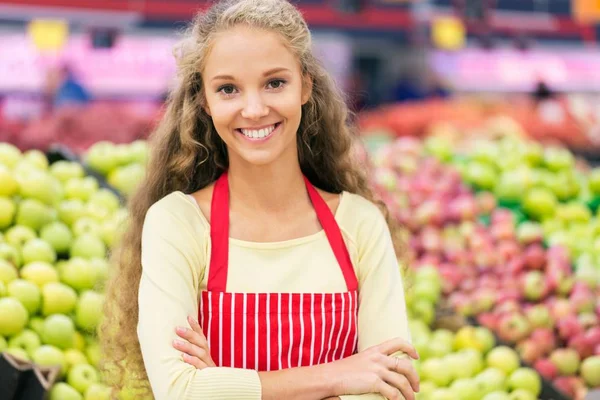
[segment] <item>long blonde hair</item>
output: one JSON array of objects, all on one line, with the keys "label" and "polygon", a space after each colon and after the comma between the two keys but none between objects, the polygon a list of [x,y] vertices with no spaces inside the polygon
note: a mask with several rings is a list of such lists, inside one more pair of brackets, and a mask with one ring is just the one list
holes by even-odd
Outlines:
[{"label": "long blonde hair", "polygon": [[214,182],[229,164],[225,145],[216,132],[210,117],[203,109],[204,98],[201,72],[215,35],[239,24],[243,24],[279,33],[299,61],[303,75],[312,80],[312,96],[302,108],[302,116],[297,135],[298,155],[302,171],[314,185],[328,192],[337,193],[344,191],[355,193],[375,202],[374,196],[368,185],[364,165],[360,164],[355,156],[355,128],[350,122],[350,115],[343,96],[326,71],[313,55],[311,37],[307,25],[299,11],[286,0],[226,0],[216,4],[196,17],[180,45],[175,50],[178,67],[178,84],[168,98],[164,117],[151,137],[151,155],[144,181],[129,202],[130,219],[119,248],[113,254],[113,269],[107,288],[105,315],[100,334],[105,358],[104,373],[109,384],[118,390],[131,385],[130,378],[135,377],[135,385],[147,391],[149,386],[136,331],[138,320],[138,286],[141,275],[141,235],[145,216],[150,206],[173,191],[192,193]]}]

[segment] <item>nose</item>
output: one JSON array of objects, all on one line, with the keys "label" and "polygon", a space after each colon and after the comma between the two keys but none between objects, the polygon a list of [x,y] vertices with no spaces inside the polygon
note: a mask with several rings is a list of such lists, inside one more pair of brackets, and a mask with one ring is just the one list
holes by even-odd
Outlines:
[{"label": "nose", "polygon": [[247,119],[258,120],[268,115],[269,109],[259,94],[249,94],[246,99],[246,103],[242,111],[242,117]]}]

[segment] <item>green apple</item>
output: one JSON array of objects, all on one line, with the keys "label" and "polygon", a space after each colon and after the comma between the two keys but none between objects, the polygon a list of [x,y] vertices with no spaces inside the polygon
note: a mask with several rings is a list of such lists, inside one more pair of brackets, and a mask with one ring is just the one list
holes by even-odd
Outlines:
[{"label": "green apple", "polygon": [[480,394],[477,383],[471,379],[463,379],[465,378],[456,380],[451,384],[450,389],[454,394],[456,399],[467,400],[480,400]]},{"label": "green apple", "polygon": [[43,227],[40,232],[40,238],[52,246],[56,253],[61,254],[67,254],[72,244],[73,236],[68,226],[64,222],[55,221]]},{"label": "green apple", "polygon": [[555,195],[548,189],[536,187],[527,192],[522,204],[523,210],[530,216],[536,219],[542,220],[546,218],[550,217],[554,214],[557,207],[558,201]]},{"label": "green apple", "polygon": [[98,383],[100,379],[99,374],[96,369],[92,366],[88,364],[77,364],[72,367],[68,374],[67,378],[67,382],[73,387],[81,393],[85,393],[88,388],[94,383]]},{"label": "green apple", "polygon": [[90,218],[101,223],[109,218],[112,213],[109,209],[102,205],[97,203],[90,203],[88,202],[85,206],[85,215]]},{"label": "green apple", "polygon": [[0,259],[0,281],[7,285],[18,278],[18,272],[14,265],[6,260]]},{"label": "green apple", "polygon": [[[600,168],[594,168],[590,173],[588,177],[588,182],[589,188],[594,195],[599,196],[600,194]],[[0,181],[1,183],[1,179],[0,177]]]},{"label": "green apple", "polygon": [[34,283],[41,289],[47,284],[51,282],[59,282],[59,278],[58,273],[54,267],[50,263],[40,261],[36,261],[31,263],[24,266],[21,270],[21,278]]},{"label": "green apple", "polygon": [[149,147],[147,141],[143,140],[136,140],[129,144],[130,162],[142,164],[143,165],[147,163],[149,155]]},{"label": "green apple", "polygon": [[6,231],[5,235],[5,239],[7,243],[14,247],[19,249],[23,247],[25,243],[37,237],[36,233],[31,227],[22,225],[15,225]]},{"label": "green apple", "polygon": [[61,370],[61,375],[66,372],[66,362],[64,354],[60,349],[54,346],[50,345],[44,344],[34,351],[32,358],[33,361],[40,366],[59,366]]},{"label": "green apple", "polygon": [[22,249],[22,253],[23,263],[27,264],[38,261],[40,262],[53,263],[57,260],[57,255],[53,247],[49,243],[42,239],[34,238],[36,239],[32,239],[25,244]]},{"label": "green apple", "polygon": [[516,390],[511,392],[509,396],[509,400],[537,400],[538,398],[533,394],[529,391],[522,389],[518,389]]},{"label": "green apple", "polygon": [[13,222],[16,212],[16,206],[13,200],[7,197],[0,197],[0,229],[4,230],[13,224]]},{"label": "green apple", "polygon": [[550,355],[550,361],[556,366],[558,370],[560,375],[568,376],[576,374],[579,369],[580,365],[580,358],[579,354],[576,350],[569,348],[560,348],[554,350]]},{"label": "green apple", "polygon": [[5,283],[4,282],[0,280],[0,297],[2,297],[6,296],[7,292],[7,288]]},{"label": "green apple", "polygon": [[96,178],[89,176],[82,178],[74,178],[67,181],[65,185],[65,194],[67,199],[78,199],[87,202],[92,195],[99,189],[99,184]]},{"label": "green apple", "polygon": [[507,382],[508,386],[511,390],[523,389],[529,391],[537,400],[537,396],[541,393],[542,384],[541,379],[537,372],[530,368],[517,368],[509,377]]},{"label": "green apple", "polygon": [[0,163],[12,169],[22,158],[22,154],[20,150],[15,146],[11,144],[7,143],[0,143]]},{"label": "green apple", "polygon": [[0,336],[0,353],[4,351],[8,346],[8,344],[5,338],[1,335]]},{"label": "green apple", "polygon": [[17,181],[9,169],[4,165],[0,163],[0,196],[10,197],[16,194],[19,190],[19,186]]},{"label": "green apple", "polygon": [[136,163],[117,168],[108,175],[107,182],[126,196],[130,196],[137,188],[142,181],[146,173],[143,165]]},{"label": "green apple", "polygon": [[75,222],[85,215],[85,204],[83,200],[77,199],[70,199],[61,201],[57,207],[58,211],[58,218],[67,225],[71,227],[75,224]]},{"label": "green apple", "polygon": [[75,321],[78,327],[89,332],[94,332],[96,329],[102,317],[103,313],[104,295],[100,293],[89,290],[82,293],[77,304],[75,314]]},{"label": "green apple", "polygon": [[48,316],[44,322],[42,338],[43,342],[61,349],[66,349],[72,347],[75,330],[74,324],[71,318],[63,314],[55,314]]},{"label": "green apple", "polygon": [[19,250],[13,246],[7,243],[0,243],[0,260],[5,260],[15,267],[19,268],[22,264],[22,258]]},{"label": "green apple", "polygon": [[491,350],[496,344],[494,335],[490,330],[484,327],[477,327],[475,330],[475,338],[477,342],[481,344],[481,350],[484,354]]},{"label": "green apple", "polygon": [[115,145],[107,141],[99,141],[90,147],[85,157],[85,163],[94,170],[104,175],[106,175],[120,165]]},{"label": "green apple", "polygon": [[36,333],[37,333],[39,337],[41,337],[43,330],[44,319],[40,317],[36,316],[29,319],[28,328],[32,330]]},{"label": "green apple", "polygon": [[15,347],[13,348],[9,347],[4,351],[7,353],[21,360],[26,361],[30,361],[31,359],[25,350],[19,347]]},{"label": "green apple", "polygon": [[19,183],[21,196],[23,197],[38,200],[47,205],[54,205],[64,197],[64,192],[60,181],[45,171],[41,171],[31,171],[16,178]]},{"label": "green apple", "polygon": [[53,386],[50,392],[49,400],[83,400],[82,396],[76,389],[64,382],[59,382]]},{"label": "green apple", "polygon": [[70,257],[77,257],[86,259],[97,258],[105,258],[107,249],[104,243],[98,236],[91,234],[83,234],[75,239],[72,245],[70,252]]},{"label": "green apple", "polygon": [[76,331],[74,336],[74,340],[73,349],[75,349],[81,351],[85,351],[87,345],[84,336],[78,331]]},{"label": "green apple", "polygon": [[435,390],[434,390],[432,394],[431,395],[431,399],[442,400],[457,400],[453,391],[447,388],[439,388]]},{"label": "green apple", "polygon": [[501,370],[491,367],[489,367],[480,373],[475,377],[475,381],[477,382],[480,389],[480,392],[485,394],[490,393],[497,391],[504,391],[506,388],[506,383],[507,375]]},{"label": "green apple", "polygon": [[120,206],[120,201],[117,195],[110,190],[105,188],[101,188],[89,198],[88,204],[100,206],[108,210],[112,213],[118,210]]},{"label": "green apple", "polygon": [[43,303],[42,306],[42,314],[46,316],[54,314],[69,314],[75,309],[77,302],[77,295],[74,289],[60,282],[52,282],[45,285],[42,290]]},{"label": "green apple", "polygon": [[64,353],[67,366],[67,372],[75,365],[80,364],[87,364],[89,363],[85,355],[79,350],[74,348],[70,348],[66,350],[65,349]]},{"label": "green apple", "polygon": [[29,356],[31,357],[36,349],[41,346],[41,342],[38,334],[33,331],[28,329],[24,329],[23,331],[16,335],[11,338],[8,343],[8,346],[14,348],[21,348],[26,351]]},{"label": "green apple", "polygon": [[48,160],[44,153],[39,150],[34,149],[28,150],[23,154],[23,159],[32,164],[37,166],[40,169],[44,170],[48,169],[49,163],[48,165]]},{"label": "green apple", "polygon": [[97,276],[96,269],[89,260],[79,257],[75,257],[70,259],[63,269],[62,281],[79,291],[94,288],[97,281]]},{"label": "green apple", "polygon": [[101,223],[92,218],[87,216],[84,216],[80,218],[73,224],[72,229],[75,236],[78,237],[87,234],[98,236],[101,234]]},{"label": "green apple", "polygon": [[85,172],[82,166],[76,162],[73,162],[64,160],[60,160],[53,163],[50,167],[50,173],[59,180],[64,183],[73,178],[82,178],[85,176]]},{"label": "green apple", "polygon": [[487,354],[486,361],[487,365],[490,367],[498,368],[506,374],[509,375],[514,371],[520,366],[520,361],[518,355],[515,350],[507,346],[500,346],[493,349]]},{"label": "green apple", "polygon": [[586,358],[581,365],[580,372],[582,377],[587,385],[591,387],[600,387],[600,355],[597,355]]},{"label": "green apple", "polygon": [[108,260],[101,258],[94,258],[88,261],[95,270],[96,276],[96,288],[101,289],[103,288],[107,280],[110,268],[110,264]]},{"label": "green apple", "polygon": [[549,170],[554,171],[567,170],[571,169],[574,165],[574,157],[567,149],[559,147],[547,147],[544,151],[544,163]]},{"label": "green apple", "polygon": [[511,400],[508,393],[501,391],[495,391],[485,395],[482,399],[483,400]]},{"label": "green apple", "polygon": [[15,335],[21,332],[26,326],[29,316],[26,309],[17,299],[10,297],[0,298],[0,335],[7,336]]},{"label": "green apple", "polygon": [[18,299],[25,307],[30,315],[34,315],[39,309],[41,305],[41,292],[38,286],[31,282],[23,279],[17,279],[10,282],[7,286],[7,292],[9,296]]},{"label": "green apple", "polygon": [[445,362],[441,359],[437,358],[431,358],[424,361],[421,365],[421,371],[422,375],[421,379],[433,382],[440,387],[445,387],[451,382],[453,377],[452,372],[447,366]]},{"label": "green apple", "polygon": [[[98,383],[92,383],[87,389],[84,396],[84,400],[110,400],[111,390],[108,386]],[[421,385],[421,392],[423,389],[423,385]]]},{"label": "green apple", "polygon": [[93,342],[86,347],[85,352],[86,355],[92,366],[98,367],[99,366],[102,354],[100,345],[96,342]]},{"label": "green apple", "polygon": [[484,162],[473,161],[468,163],[466,170],[465,178],[466,182],[478,188],[489,190],[493,189],[495,185],[498,180],[498,176],[494,167]]},{"label": "green apple", "polygon": [[33,199],[24,199],[19,204],[16,219],[16,224],[26,226],[31,228],[35,231],[39,231],[41,227],[55,220],[57,216],[55,210],[47,206],[39,200]]},{"label": "green apple", "polygon": [[409,290],[413,292],[415,298],[422,300],[426,300],[433,304],[437,303],[441,295],[441,286],[437,285],[433,282],[421,281],[417,281]]}]

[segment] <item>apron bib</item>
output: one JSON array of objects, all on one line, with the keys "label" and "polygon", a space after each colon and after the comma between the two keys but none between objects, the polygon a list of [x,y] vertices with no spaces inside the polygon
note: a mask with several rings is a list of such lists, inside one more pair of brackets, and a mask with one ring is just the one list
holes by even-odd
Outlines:
[{"label": "apron bib", "polygon": [[229,245],[229,189],[226,171],[215,183],[211,204],[211,254],[207,290],[201,293],[198,320],[207,339],[212,358],[217,366],[250,369],[266,371],[327,363],[350,356],[356,352],[358,336],[357,327],[358,293],[358,283],[347,249],[336,221],[328,206],[310,182],[305,178],[306,187],[319,220],[341,269],[347,286],[347,291],[338,293],[226,293]]}]

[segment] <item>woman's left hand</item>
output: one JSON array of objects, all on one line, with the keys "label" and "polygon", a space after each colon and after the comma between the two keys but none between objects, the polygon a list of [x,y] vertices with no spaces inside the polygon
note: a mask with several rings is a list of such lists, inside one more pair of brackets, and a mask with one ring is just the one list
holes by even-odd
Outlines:
[{"label": "woman's left hand", "polygon": [[216,366],[212,359],[206,338],[202,330],[197,321],[193,318],[188,316],[188,322],[191,328],[179,327],[176,328],[176,334],[185,340],[174,340],[173,344],[174,348],[182,352],[183,361],[199,369]]}]

